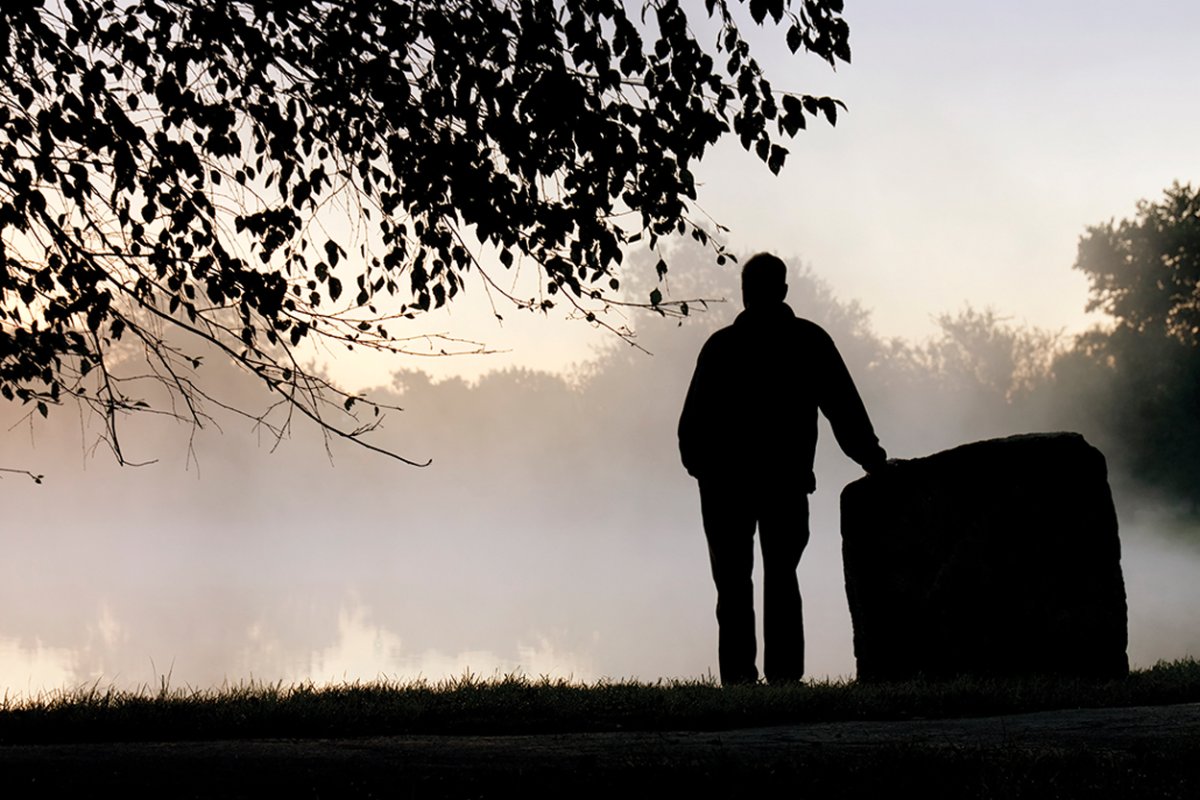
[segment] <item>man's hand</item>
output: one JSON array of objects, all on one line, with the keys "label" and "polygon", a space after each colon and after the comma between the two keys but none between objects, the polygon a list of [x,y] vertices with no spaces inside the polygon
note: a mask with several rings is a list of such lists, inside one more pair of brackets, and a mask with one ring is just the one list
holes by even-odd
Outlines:
[{"label": "man's hand", "polygon": [[883,473],[901,462],[901,459],[896,459],[882,459],[878,461],[863,465],[864,470],[870,475],[878,475]]}]

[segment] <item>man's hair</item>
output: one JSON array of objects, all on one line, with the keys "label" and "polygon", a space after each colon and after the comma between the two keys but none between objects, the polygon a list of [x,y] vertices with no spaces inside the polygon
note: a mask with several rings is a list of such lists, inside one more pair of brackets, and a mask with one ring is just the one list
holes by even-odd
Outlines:
[{"label": "man's hair", "polygon": [[783,261],[775,255],[767,253],[758,253],[744,263],[742,270],[742,286],[744,302],[749,305],[764,301],[771,302],[782,300],[786,284],[787,268]]}]

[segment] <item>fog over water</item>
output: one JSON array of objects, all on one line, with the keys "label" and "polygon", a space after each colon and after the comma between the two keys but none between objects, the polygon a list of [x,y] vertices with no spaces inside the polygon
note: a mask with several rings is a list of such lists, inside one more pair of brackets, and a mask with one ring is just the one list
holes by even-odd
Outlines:
[{"label": "fog over water", "polygon": [[[298,423],[281,444],[236,416],[218,416],[224,431],[200,430],[189,449],[190,429],[161,417],[130,417],[123,430],[127,457],[160,459],[148,467],[122,468],[99,446],[97,422],[66,406],[22,421],[23,408],[3,406],[2,465],[46,474],[43,486],[9,473],[0,482],[5,548],[0,573],[0,682],[11,696],[80,684],[206,686],[246,680],[330,682],[520,672],[580,679],[694,677],[716,672],[715,603],[694,483],[679,465],[674,428],[699,347],[710,331],[730,321],[739,308],[727,303],[684,323],[650,317],[639,321],[640,339],[653,358],[615,342],[571,377],[512,370],[487,375],[474,383],[403,371],[373,397],[405,407],[389,415],[378,442],[434,464],[418,470],[335,441],[326,447],[312,427]],[[903,364],[896,344],[878,340],[860,308],[834,298],[809,273],[794,274],[790,301],[797,312],[826,326],[840,346],[890,456],[915,457],[974,439],[1056,427],[1090,432],[1086,408],[996,410],[969,387],[952,390]],[[1135,666],[1199,653],[1200,534],[1163,506],[1141,499],[1131,483],[1114,474],[1130,609],[1130,657]],[[810,542],[801,565],[810,675],[853,675],[851,627],[843,588],[837,515],[838,493],[862,472],[842,455],[822,422]],[[672,273],[674,297],[734,295],[736,272],[698,265]],[[212,358],[199,373],[234,403],[259,408],[266,402],[249,380]]]}]

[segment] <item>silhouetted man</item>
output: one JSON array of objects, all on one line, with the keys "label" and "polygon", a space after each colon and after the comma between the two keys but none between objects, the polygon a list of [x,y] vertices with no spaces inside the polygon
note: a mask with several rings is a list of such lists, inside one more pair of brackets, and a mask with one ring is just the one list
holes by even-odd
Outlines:
[{"label": "silhouetted man", "polygon": [[722,684],[757,682],[755,623],[752,576],[754,532],[757,524],[764,563],[764,673],[770,682],[800,680],[804,671],[803,618],[797,568],[808,539],[808,494],[815,490],[814,465],[818,408],[825,414],[843,451],[870,472],[881,468],[887,460],[849,373],[829,335],[816,324],[797,317],[786,303],[786,266],[776,255],[759,254],[746,261],[741,275],[744,310],[731,325],[714,333],[701,350],[679,424],[679,446],[684,467],[699,483],[702,516],[718,598],[719,665]]}]

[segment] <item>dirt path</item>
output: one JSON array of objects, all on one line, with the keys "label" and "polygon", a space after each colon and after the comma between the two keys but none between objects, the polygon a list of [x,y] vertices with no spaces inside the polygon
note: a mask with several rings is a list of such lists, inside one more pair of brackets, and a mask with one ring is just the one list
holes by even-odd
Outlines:
[{"label": "dirt path", "polygon": [[[868,784],[877,788],[893,780],[920,779],[921,764],[942,772],[963,765],[971,774],[992,764],[1004,774],[1044,762],[1047,753],[1075,764],[1076,771],[1114,768],[1120,776],[1134,771],[1147,757],[1200,765],[1200,704],[1170,706],[1071,710],[971,719],[820,723],[710,732],[648,732],[494,736],[404,736],[333,740],[277,740],[0,746],[1,794],[7,797],[41,795],[49,791],[82,791],[93,795],[108,786],[126,796],[256,797],[285,790],[289,796],[494,796],[513,790],[567,790],[578,796],[629,785],[647,788],[663,780],[704,786],[742,775],[781,779],[845,778],[846,774],[873,764]],[[1184,775],[1177,781],[1182,797],[1196,797],[1194,778]],[[888,773],[894,760],[904,774]],[[1176,796],[1157,787],[1155,796]]]}]

